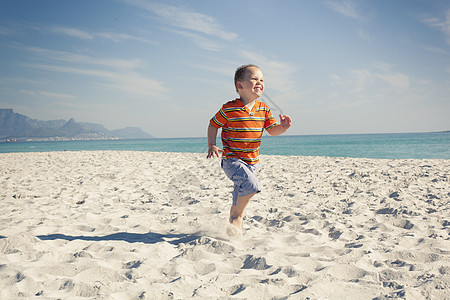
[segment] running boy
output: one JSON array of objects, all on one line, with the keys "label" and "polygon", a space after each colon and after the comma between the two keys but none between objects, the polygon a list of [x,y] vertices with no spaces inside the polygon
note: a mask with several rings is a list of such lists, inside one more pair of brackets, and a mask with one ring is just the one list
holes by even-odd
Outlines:
[{"label": "running boy", "polygon": [[[234,189],[232,193],[233,201],[230,213],[231,232],[237,233],[242,228],[243,214],[251,198],[260,191],[259,183],[255,175],[255,171],[259,161],[259,151],[263,129],[273,136],[283,134],[291,125],[291,117],[284,115],[280,115],[280,124],[276,121],[267,105],[257,100],[264,92],[264,81],[262,71],[256,65],[245,65],[238,68],[235,73],[234,82],[239,98],[226,102],[210,121],[208,129],[208,153],[207,158],[218,157],[222,151],[222,160],[221,165],[225,173],[234,182]],[[217,131],[222,127],[222,137],[223,150],[216,146]]]}]

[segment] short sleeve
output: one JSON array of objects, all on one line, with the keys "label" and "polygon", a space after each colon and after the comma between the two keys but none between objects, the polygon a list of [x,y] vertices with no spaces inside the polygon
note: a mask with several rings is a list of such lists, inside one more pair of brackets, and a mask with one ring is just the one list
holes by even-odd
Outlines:
[{"label": "short sleeve", "polygon": [[214,116],[210,121],[210,124],[215,127],[217,128],[221,128],[222,127],[227,123],[228,119],[224,111],[223,106]]},{"label": "short sleeve", "polygon": [[266,115],[266,120],[264,126],[265,129],[267,130],[278,124],[278,123],[272,114],[270,109],[267,106]]}]

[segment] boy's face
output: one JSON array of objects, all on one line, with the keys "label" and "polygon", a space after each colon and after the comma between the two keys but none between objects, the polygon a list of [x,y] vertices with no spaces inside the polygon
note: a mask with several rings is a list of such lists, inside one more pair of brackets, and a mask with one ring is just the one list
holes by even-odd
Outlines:
[{"label": "boy's face", "polygon": [[251,101],[263,95],[264,87],[264,81],[262,71],[258,68],[254,67],[250,67],[246,69],[244,79],[241,81],[237,81],[236,87],[237,85],[238,92],[241,97]]}]

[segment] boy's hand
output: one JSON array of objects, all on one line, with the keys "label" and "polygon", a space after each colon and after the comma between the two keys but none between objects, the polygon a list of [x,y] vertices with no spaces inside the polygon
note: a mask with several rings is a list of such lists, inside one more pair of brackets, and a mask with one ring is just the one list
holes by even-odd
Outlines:
[{"label": "boy's hand", "polygon": [[220,157],[220,152],[224,152],[220,148],[215,145],[210,145],[208,148],[208,153],[207,158]]},{"label": "boy's hand", "polygon": [[292,121],[290,117],[286,115],[281,115],[281,114],[279,115],[280,119],[280,123],[283,129],[286,130],[291,127],[291,125]]}]

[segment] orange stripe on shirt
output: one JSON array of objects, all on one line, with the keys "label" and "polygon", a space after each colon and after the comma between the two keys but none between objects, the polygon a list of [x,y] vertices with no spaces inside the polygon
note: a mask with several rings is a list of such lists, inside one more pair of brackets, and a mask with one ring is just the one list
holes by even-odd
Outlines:
[{"label": "orange stripe on shirt", "polygon": [[211,125],[217,128],[222,128],[223,158],[238,158],[250,164],[255,164],[259,162],[259,151],[263,130],[268,129],[276,125],[277,123],[268,106],[264,103],[256,100],[251,112],[243,104],[239,99],[235,99],[226,103],[221,108],[210,121]]}]

